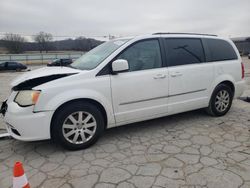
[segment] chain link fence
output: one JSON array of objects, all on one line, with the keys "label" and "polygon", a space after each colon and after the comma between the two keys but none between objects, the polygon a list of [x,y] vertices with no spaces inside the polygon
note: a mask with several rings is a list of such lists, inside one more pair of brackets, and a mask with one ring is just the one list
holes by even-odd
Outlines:
[{"label": "chain link fence", "polygon": [[71,52],[69,53],[43,53],[25,54],[0,54],[0,62],[12,61],[19,62],[26,64],[46,64],[50,61],[55,60],[53,59],[69,58],[74,60],[78,58],[84,54],[84,52]]}]

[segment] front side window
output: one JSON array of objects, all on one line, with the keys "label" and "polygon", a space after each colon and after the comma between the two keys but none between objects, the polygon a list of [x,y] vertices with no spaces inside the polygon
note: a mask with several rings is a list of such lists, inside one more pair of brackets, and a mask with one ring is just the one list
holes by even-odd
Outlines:
[{"label": "front side window", "polygon": [[152,40],[147,40],[138,42],[134,44],[121,53],[117,58],[118,59],[124,59],[128,61],[129,67],[129,71],[135,71],[144,70],[163,67],[162,66],[162,62],[161,57],[160,47],[159,43],[157,39],[150,39]]},{"label": "front side window", "polygon": [[237,55],[234,50],[232,46],[226,41],[219,39],[204,39],[206,42],[210,52],[210,59],[207,60],[210,61],[217,61],[230,60],[237,59]]},{"label": "front side window", "polygon": [[190,64],[205,62],[205,58],[202,44],[200,39],[192,38],[166,38],[165,41],[166,49],[167,61],[169,65],[170,66],[174,66]]},{"label": "front side window", "polygon": [[106,42],[98,46],[85,54],[71,64],[70,67],[83,70],[89,70],[93,69],[103,62],[103,60],[104,60],[109,56],[116,50],[129,40],[130,39],[116,39],[118,40],[114,40]]}]

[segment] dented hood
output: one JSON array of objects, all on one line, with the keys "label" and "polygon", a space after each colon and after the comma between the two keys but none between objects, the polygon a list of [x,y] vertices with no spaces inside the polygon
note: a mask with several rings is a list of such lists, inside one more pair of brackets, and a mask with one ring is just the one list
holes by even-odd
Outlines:
[{"label": "dented hood", "polygon": [[75,69],[68,67],[46,67],[38,69],[28,72],[27,72],[18,77],[14,80],[11,83],[11,87],[16,86],[26,81],[31,80],[38,78],[41,78],[56,75],[60,75],[73,74],[81,72],[81,70]]}]

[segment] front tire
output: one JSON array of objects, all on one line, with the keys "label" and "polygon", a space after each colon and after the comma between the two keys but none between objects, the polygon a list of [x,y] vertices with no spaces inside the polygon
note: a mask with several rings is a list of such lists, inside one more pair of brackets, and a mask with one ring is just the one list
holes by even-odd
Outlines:
[{"label": "front tire", "polygon": [[209,106],[206,110],[210,115],[215,116],[222,116],[226,114],[230,109],[232,104],[233,97],[233,93],[232,89],[228,86],[224,84],[221,84],[217,86],[213,92],[212,96],[210,100]]},{"label": "front tire", "polygon": [[52,124],[52,138],[66,149],[73,150],[85,149],[94,144],[98,139],[104,129],[104,119],[102,114],[100,110],[94,105],[88,102],[77,101],[67,104],[57,111],[53,119]]}]

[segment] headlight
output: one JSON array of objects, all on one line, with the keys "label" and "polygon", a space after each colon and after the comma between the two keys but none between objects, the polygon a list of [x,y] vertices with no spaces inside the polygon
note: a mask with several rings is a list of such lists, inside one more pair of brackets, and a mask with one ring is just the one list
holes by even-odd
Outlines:
[{"label": "headlight", "polygon": [[30,90],[22,90],[24,91],[19,91],[17,95],[14,100],[16,103],[23,107],[28,106],[35,105],[38,100],[40,93],[40,91]]}]

